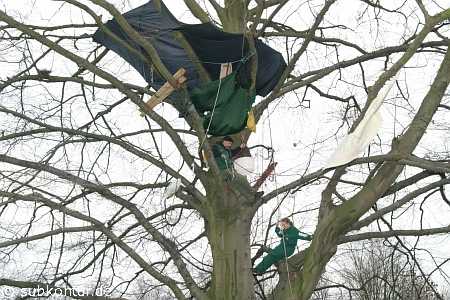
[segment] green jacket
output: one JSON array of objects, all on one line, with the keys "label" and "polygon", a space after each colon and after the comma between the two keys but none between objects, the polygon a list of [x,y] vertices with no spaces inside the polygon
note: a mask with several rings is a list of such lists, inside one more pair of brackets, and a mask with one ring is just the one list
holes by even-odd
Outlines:
[{"label": "green jacket", "polygon": [[260,274],[264,273],[273,264],[281,260],[290,256],[294,253],[297,243],[298,239],[306,240],[310,241],[312,238],[312,236],[305,233],[301,232],[296,228],[294,226],[290,226],[288,229],[282,230],[276,226],[275,231],[278,236],[282,238],[280,244],[276,246],[273,250],[269,251],[269,254],[265,256],[261,262],[255,267],[255,273]]},{"label": "green jacket", "polygon": [[231,169],[233,166],[233,162],[232,157],[237,154],[240,150],[240,148],[232,149],[227,149],[221,144],[223,143],[217,143],[212,146],[212,151],[217,164],[219,169],[222,170]]},{"label": "green jacket", "polygon": [[290,249],[294,250],[296,246],[299,239],[303,240],[310,241],[312,240],[312,236],[308,234],[299,231],[296,227],[292,226],[291,226],[287,229],[282,230],[278,227],[275,228],[275,231],[278,236],[282,238],[280,242],[279,246],[286,246],[286,249]]},{"label": "green jacket", "polygon": [[204,119],[203,124],[205,129],[208,128],[208,134],[215,136],[223,136],[237,133],[244,129],[246,125],[249,111],[250,111],[255,100],[256,92],[254,88],[250,88],[251,82],[247,86],[243,86],[239,79],[238,71],[235,71],[221,80],[214,80],[193,89],[189,92],[191,101],[198,112]]}]

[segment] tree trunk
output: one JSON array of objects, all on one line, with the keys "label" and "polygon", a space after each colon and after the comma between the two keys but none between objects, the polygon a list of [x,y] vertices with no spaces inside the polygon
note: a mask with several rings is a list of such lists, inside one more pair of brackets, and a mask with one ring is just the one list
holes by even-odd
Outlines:
[{"label": "tree trunk", "polygon": [[267,299],[284,299],[288,295],[292,296],[294,287],[293,285],[296,278],[301,275],[301,270],[303,266],[306,252],[307,251],[303,250],[288,259],[288,266],[283,260],[278,268],[279,276],[277,284]]},{"label": "tree trunk", "polygon": [[225,0],[225,6],[222,12],[219,17],[220,17],[223,27],[224,32],[236,33],[243,33],[246,26],[246,20],[247,6],[245,0]]},{"label": "tree trunk", "polygon": [[213,272],[211,288],[209,292],[211,299],[220,300],[233,300],[237,299],[244,300],[255,299],[254,285],[252,273],[250,246],[250,238],[251,222],[254,215],[250,205],[253,194],[245,184],[236,189],[236,184],[225,183],[225,192],[216,191],[215,197],[210,197],[210,204],[207,221],[207,230],[213,258]]},{"label": "tree trunk", "polygon": [[[209,202],[208,208],[207,225],[206,225],[213,258],[213,269],[212,282],[209,294],[211,299],[220,300],[251,300],[256,299],[254,288],[254,281],[252,273],[250,241],[251,224],[255,211],[251,206],[254,199],[254,194],[247,182],[242,182],[243,177],[239,182],[225,183],[225,192],[211,179],[206,188]],[[243,33],[246,26],[247,0],[226,0],[223,8],[217,10],[224,32]]]},{"label": "tree trunk", "polygon": [[213,299],[221,300],[246,299],[254,299],[253,277],[251,273],[250,240],[249,242],[250,226],[250,221],[238,218],[235,220],[222,219],[216,223],[209,236],[213,257],[214,266],[212,283]]}]

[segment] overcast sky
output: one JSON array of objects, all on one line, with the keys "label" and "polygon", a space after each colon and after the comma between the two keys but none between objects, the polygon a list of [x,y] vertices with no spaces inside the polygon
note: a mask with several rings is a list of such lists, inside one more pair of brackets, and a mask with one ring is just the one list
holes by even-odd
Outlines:
[{"label": "overcast sky", "polygon": [[[276,178],[264,188],[269,189],[291,181],[299,175],[320,169],[346,132],[345,128],[335,136],[345,105],[321,98],[315,93],[311,92],[306,95],[310,107],[301,108],[297,97],[293,94],[273,103],[258,125],[257,132],[250,140],[250,144],[262,144],[274,146],[275,159],[279,164]],[[376,142],[381,146],[371,146],[371,155],[385,153],[392,139],[405,129],[432,81],[441,60],[426,54],[418,54],[399,74],[398,85],[408,90],[409,95],[408,104],[401,98],[397,86],[391,91],[382,107],[383,124]],[[370,51],[383,46],[401,44],[403,35],[412,33],[416,28],[405,27],[401,19],[387,20],[381,27],[386,28],[382,35],[374,34],[371,22],[356,19],[362,8],[352,0],[340,1],[330,12],[330,19],[336,24],[344,24],[353,30],[329,33],[357,41],[360,46]],[[42,0],[0,0],[0,4],[7,13],[30,24],[53,25],[69,23],[92,23],[92,20],[75,8],[61,2]],[[365,102],[365,93],[361,83],[361,74],[358,67],[352,67],[339,74],[335,73],[317,84],[331,93],[345,97],[354,94],[361,105]],[[450,133],[441,126],[447,116],[438,112],[435,122],[416,151],[416,155],[425,155],[431,151],[448,155],[450,147]],[[301,189],[276,215],[282,216],[295,210],[308,209],[317,206],[324,185],[318,185]],[[288,5],[279,19],[298,30],[305,30],[312,17],[305,1],[300,0]],[[428,200],[424,227],[437,227],[448,225],[450,209],[439,200]],[[123,80],[144,86],[145,82],[136,71],[119,59],[113,53],[109,53],[103,68],[116,71]],[[130,103],[114,114],[118,125],[131,131],[146,125],[139,117],[136,107]],[[318,68],[335,57],[312,45],[311,51],[300,60],[295,72]],[[437,237],[422,238],[419,247],[426,247],[438,257],[447,258],[450,238],[442,235]],[[191,16],[181,0],[164,1],[178,19],[187,23],[196,23],[195,19]],[[43,63],[56,72],[69,74],[73,69],[73,64],[55,55]],[[295,216],[295,221],[303,231],[313,232],[316,224],[316,211]],[[408,213],[398,217],[394,225],[396,229],[417,229],[420,216]],[[161,105],[156,110],[176,127],[189,129],[169,105]],[[384,65],[384,59],[366,65],[366,79],[371,83],[378,77]],[[112,175],[118,180],[135,176],[131,167],[117,160],[118,169],[125,170]],[[113,0],[119,10],[124,12],[147,2]],[[96,45],[90,38],[78,44],[81,52],[93,49]],[[265,41],[273,47],[284,52],[284,41],[275,39]],[[262,158],[263,153],[258,153],[258,173],[264,169],[268,161]],[[355,50],[340,49],[341,60],[355,55]],[[0,63],[3,77],[15,67]],[[273,203],[266,206],[258,215],[263,217],[269,214]],[[99,97],[118,97],[117,93],[101,91]],[[435,273],[435,281],[444,285],[444,278]],[[344,178],[355,180],[356,173],[350,171]],[[428,262],[427,266],[434,268],[429,257],[422,255]],[[448,0],[435,1],[443,6],[449,4]],[[110,16],[102,12],[103,21],[109,20]],[[412,15],[418,14],[412,7],[408,12]],[[391,55],[391,65],[399,55]],[[179,163],[179,157],[173,157],[173,164]],[[404,1],[392,1],[392,7]],[[444,268],[450,275],[450,267],[445,264]],[[432,12],[437,6],[429,5]],[[170,152],[170,142],[165,147]],[[182,172],[190,173],[186,167]],[[371,226],[371,230],[376,230],[376,226]],[[2,104],[8,99],[2,98]],[[449,102],[448,96],[444,102]],[[77,120],[81,123],[86,120]]]}]

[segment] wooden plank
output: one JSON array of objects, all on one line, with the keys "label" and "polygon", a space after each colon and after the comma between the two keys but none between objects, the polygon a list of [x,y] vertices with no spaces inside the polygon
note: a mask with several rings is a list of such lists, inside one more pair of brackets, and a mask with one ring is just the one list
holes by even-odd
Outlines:
[{"label": "wooden plank", "polygon": [[[166,82],[145,104],[147,109],[152,110],[156,106],[161,103],[174,91],[179,87],[174,87],[168,82]],[[178,83],[180,85],[186,82],[187,78],[185,77],[186,73],[186,71],[184,68],[180,68],[173,76]]]},{"label": "wooden plank", "polygon": [[232,73],[232,64],[230,63],[224,63],[226,64],[221,64],[220,77],[220,79],[222,79]]}]

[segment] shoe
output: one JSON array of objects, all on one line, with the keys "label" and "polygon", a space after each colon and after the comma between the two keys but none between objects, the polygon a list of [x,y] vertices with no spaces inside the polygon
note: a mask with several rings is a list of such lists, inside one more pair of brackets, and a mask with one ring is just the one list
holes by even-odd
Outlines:
[{"label": "shoe", "polygon": [[252,273],[254,276],[258,276],[262,274],[262,273],[257,272],[255,268],[252,269]]}]

